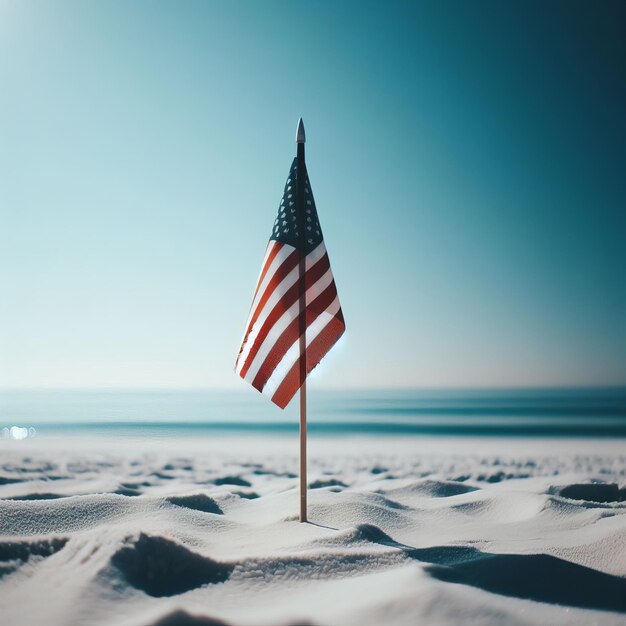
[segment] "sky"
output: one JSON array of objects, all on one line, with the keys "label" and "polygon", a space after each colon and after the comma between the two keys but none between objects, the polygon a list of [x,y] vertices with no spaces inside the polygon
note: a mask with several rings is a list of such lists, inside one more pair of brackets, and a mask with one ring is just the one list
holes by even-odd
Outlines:
[{"label": "sky", "polygon": [[244,389],[233,369],[261,262],[295,148],[296,122],[301,115],[306,125],[308,170],[347,326],[346,333],[311,376],[316,387],[437,387],[626,385],[626,357],[626,4],[619,2],[338,2],[0,0],[0,387],[188,387]]}]

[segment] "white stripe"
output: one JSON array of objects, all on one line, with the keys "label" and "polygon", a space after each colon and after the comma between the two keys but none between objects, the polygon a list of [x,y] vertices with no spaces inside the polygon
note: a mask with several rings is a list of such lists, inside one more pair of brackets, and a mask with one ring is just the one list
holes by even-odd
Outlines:
[{"label": "white stripe", "polygon": [[[274,290],[272,294],[265,304],[263,308],[259,313],[255,326],[260,322],[261,326],[277,302],[296,281],[299,273],[299,268],[297,264]],[[322,243],[305,258],[305,271],[307,271],[321,259],[326,252],[325,247]]]},{"label": "white stripe", "polygon": [[[261,267],[257,281],[255,285],[258,285],[266,263],[272,251],[278,242],[274,240],[270,240],[267,245],[265,254],[262,261]],[[250,308],[252,309],[252,304]],[[256,289],[255,292],[256,294]]]},{"label": "white stripe", "polygon": [[259,273],[259,276],[257,280],[257,285],[259,281],[263,270],[263,268],[273,249],[278,242],[275,240],[270,240],[267,245],[265,254],[261,265],[261,269]]},{"label": "white stripe", "polygon": [[[272,327],[256,354],[244,379],[252,383],[267,356],[281,335],[290,323],[298,317],[299,311],[299,302],[297,299],[281,316]],[[330,267],[321,278],[306,291],[306,301],[307,305],[320,295],[331,283],[333,279],[332,273]],[[256,329],[255,339],[260,329]]]},{"label": "white stripe", "polygon": [[[299,337],[289,349],[273,372],[263,388],[262,393],[271,398],[278,388],[299,357]],[[334,318],[340,307],[338,298],[336,297],[326,310],[317,317],[311,325],[307,327],[306,334],[306,347],[308,348],[310,344],[317,336]]]},{"label": "white stripe", "polygon": [[[248,333],[248,328],[253,315],[253,307],[251,310],[246,327],[246,332],[242,341],[242,350],[237,360],[235,371],[239,374],[243,367],[256,338],[263,324],[276,304],[284,294],[298,279],[299,269],[297,265],[287,275],[275,289],[260,312],[253,326]],[[305,266],[307,270],[320,260],[327,251],[322,241],[312,252],[308,254],[305,260]],[[255,302],[257,306],[267,286],[267,282],[265,280],[263,289],[259,288]],[[272,275],[276,270],[278,268],[273,268]],[[295,250],[290,245],[290,250]],[[276,256],[280,256],[281,250]],[[269,269],[266,278],[270,271]]]},{"label": "white stripe", "polygon": [[289,272],[289,273],[275,290],[267,301],[263,309],[257,318],[248,335],[240,357],[236,371],[240,374],[258,335],[263,325],[273,308],[282,297],[285,292],[297,281],[299,272],[298,265]]},{"label": "white stripe", "polygon": [[246,325],[246,332],[247,330],[256,308],[269,282],[277,270],[296,248],[287,244],[283,244],[283,246],[275,256],[266,273],[261,284],[259,284],[249,315]]},{"label": "white stripe", "polygon": [[326,253],[326,249],[323,240],[317,247],[306,256],[305,261],[305,269],[308,270],[323,257]]},{"label": "white stripe", "polygon": [[[264,255],[256,285],[258,285],[262,274],[263,273],[263,269],[270,254],[272,249],[274,248],[277,243],[275,240],[270,240],[266,246],[266,250]],[[248,320],[244,328],[244,334],[242,338],[241,344],[243,345],[245,338],[247,330],[248,325],[252,311],[252,307],[254,303],[253,299],[249,312]],[[240,359],[238,355],[236,366]],[[258,290],[255,290],[255,296],[257,292],[258,294]]]}]

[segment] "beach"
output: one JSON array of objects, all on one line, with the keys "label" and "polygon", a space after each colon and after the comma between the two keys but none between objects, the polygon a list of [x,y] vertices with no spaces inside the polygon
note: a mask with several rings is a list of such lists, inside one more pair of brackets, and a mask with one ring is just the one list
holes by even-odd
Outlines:
[{"label": "beach", "polygon": [[145,626],[230,625],[485,624],[623,624],[626,617],[626,452],[623,439],[476,437],[312,437],[309,446],[309,523],[298,523],[297,439],[292,435],[153,438],[133,437],[64,437],[0,441],[0,612],[4,625],[100,625]]},{"label": "beach", "polygon": [[626,111],[626,2],[436,2],[420,0],[301,2],[2,0],[0,4],[0,139],[0,622],[5,626],[626,626]]}]

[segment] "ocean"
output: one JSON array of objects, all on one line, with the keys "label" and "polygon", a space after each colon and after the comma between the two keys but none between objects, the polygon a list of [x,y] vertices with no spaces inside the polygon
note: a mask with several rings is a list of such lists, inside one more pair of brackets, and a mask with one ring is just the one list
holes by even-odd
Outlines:
[{"label": "ocean", "polygon": [[[626,388],[422,390],[366,390],[334,391],[309,388],[308,425],[310,434],[379,436],[392,435],[462,436],[575,437],[626,437]],[[168,437],[295,433],[298,429],[298,404],[296,400],[283,412],[255,391],[169,390],[45,390],[0,390],[0,436],[11,439],[34,437],[38,439],[73,436]]]}]

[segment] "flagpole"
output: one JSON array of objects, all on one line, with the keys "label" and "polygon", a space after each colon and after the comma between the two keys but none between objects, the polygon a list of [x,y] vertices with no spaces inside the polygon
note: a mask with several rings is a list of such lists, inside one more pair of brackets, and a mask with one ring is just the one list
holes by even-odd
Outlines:
[{"label": "flagpole", "polygon": [[[306,394],[306,284],[305,276],[306,268],[305,258],[306,254],[301,248],[299,264],[299,361],[300,397],[300,488],[300,523],[307,522],[307,417]],[[305,163],[305,134],[303,122],[300,117],[296,135],[297,151],[296,204],[298,219],[298,227],[301,241],[305,240],[305,206],[304,196],[306,174]]]}]

